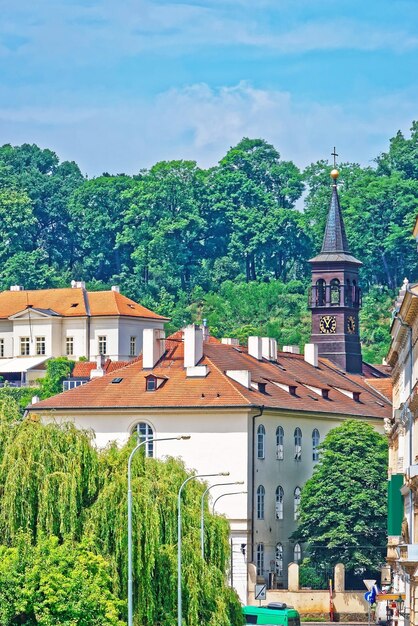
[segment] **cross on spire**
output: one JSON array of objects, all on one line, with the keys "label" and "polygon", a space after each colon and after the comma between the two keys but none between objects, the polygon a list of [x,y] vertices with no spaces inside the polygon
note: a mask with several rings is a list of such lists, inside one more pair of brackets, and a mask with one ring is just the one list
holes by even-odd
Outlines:
[{"label": "cross on spire", "polygon": [[333,155],[334,163],[334,169],[336,166],[336,157],[339,156],[337,152],[336,154],[336,147],[334,147],[334,151],[331,154],[332,157]]}]

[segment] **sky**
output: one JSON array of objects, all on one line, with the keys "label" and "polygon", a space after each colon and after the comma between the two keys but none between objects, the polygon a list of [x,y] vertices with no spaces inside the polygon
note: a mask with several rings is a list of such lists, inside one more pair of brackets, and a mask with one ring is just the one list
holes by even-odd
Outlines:
[{"label": "sky", "polygon": [[76,160],[84,174],[95,177],[103,172],[132,174],[161,160],[193,159],[202,167],[214,166],[242,137],[261,138],[275,145],[284,160],[293,160],[300,168],[320,159],[329,159],[335,144],[340,160],[371,164],[400,128],[407,135],[413,119],[418,119],[418,0],[251,0],[15,0],[0,0],[0,144],[34,143],[54,150],[62,160]]}]

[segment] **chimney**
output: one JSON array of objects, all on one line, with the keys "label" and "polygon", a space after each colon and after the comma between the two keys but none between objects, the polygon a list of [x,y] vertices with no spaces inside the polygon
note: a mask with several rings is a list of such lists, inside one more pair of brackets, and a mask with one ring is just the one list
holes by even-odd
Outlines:
[{"label": "chimney", "polygon": [[254,358],[258,360],[262,360],[262,341],[261,337],[255,336],[249,336],[248,339],[248,354]]},{"label": "chimney", "polygon": [[165,330],[149,328],[143,330],[143,369],[152,369],[165,352]]},{"label": "chimney", "polygon": [[222,344],[226,345],[239,346],[239,339],[235,338],[222,338],[221,341]]},{"label": "chimney", "polygon": [[120,293],[120,287],[117,285],[112,285],[111,287],[111,291],[113,292]]},{"label": "chimney", "polygon": [[261,339],[262,343],[262,355],[265,359],[273,361],[273,360],[277,360],[277,341],[274,339],[268,337],[264,337]]},{"label": "chimney", "polygon": [[299,345],[286,345],[284,346],[283,347],[283,352],[295,354],[300,354],[300,350]]},{"label": "chimney", "polygon": [[201,327],[203,332],[203,341],[205,342],[209,340],[210,333],[209,332],[209,328],[207,323],[207,319],[203,319],[203,322]]},{"label": "chimney", "polygon": [[96,368],[91,370],[90,375],[90,379],[91,379],[104,376],[104,367],[105,361],[106,359],[104,355],[98,355],[96,358]]},{"label": "chimney", "polygon": [[308,343],[310,344],[305,344],[304,356],[304,360],[315,367],[318,367],[318,345],[313,343]]},{"label": "chimney", "polygon": [[74,288],[85,289],[85,282],[83,281],[78,281],[72,280],[71,283],[71,287]]},{"label": "chimney", "polygon": [[203,357],[203,329],[192,324],[185,327],[183,331],[184,343],[184,367],[187,368],[196,366]]},{"label": "chimney", "polygon": [[20,285],[13,285],[11,286],[10,287],[10,291],[15,292],[19,291],[23,291],[24,289],[24,287]]},{"label": "chimney", "polygon": [[40,397],[36,395],[32,397],[31,404],[33,405],[39,402],[40,401]]},{"label": "chimney", "polygon": [[251,389],[252,386],[251,381],[251,372],[247,370],[226,370],[225,372],[228,377],[237,382],[248,389]]}]

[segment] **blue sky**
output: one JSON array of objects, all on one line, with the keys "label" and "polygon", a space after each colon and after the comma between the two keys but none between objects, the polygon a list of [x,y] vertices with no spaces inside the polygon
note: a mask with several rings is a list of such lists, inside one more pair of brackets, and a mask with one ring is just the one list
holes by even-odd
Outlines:
[{"label": "blue sky", "polygon": [[195,159],[202,166],[214,165],[242,136],[261,137],[276,145],[283,157],[302,167],[315,160],[328,157],[334,144],[342,159],[366,164],[387,147],[389,138],[399,129],[407,133],[413,119],[418,119],[418,2],[414,0],[322,0],[164,0],[0,0],[0,143],[33,142],[56,151],[61,159],[75,160],[89,177],[105,171],[133,173],[160,160],[179,158]]}]

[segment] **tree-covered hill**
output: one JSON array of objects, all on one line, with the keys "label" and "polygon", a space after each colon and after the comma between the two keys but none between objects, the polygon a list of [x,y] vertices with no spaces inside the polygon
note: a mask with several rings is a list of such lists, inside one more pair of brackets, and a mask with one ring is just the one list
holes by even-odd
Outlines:
[{"label": "tree-covered hill", "polygon": [[[88,181],[73,162],[61,162],[52,151],[26,144],[18,147],[7,145],[0,148],[0,288],[7,289],[12,284],[21,284],[28,288],[67,286],[72,279],[85,280],[91,290],[119,284],[124,293],[150,307],[173,317],[172,328],[190,320],[208,319],[213,332],[244,337],[255,330],[277,337],[281,343],[303,343],[309,336],[309,315],[305,305],[310,272],[307,261],[320,248],[330,196],[329,163],[321,160],[300,171],[294,163],[282,160],[278,151],[262,139],[244,139],[229,150],[216,167],[205,170],[192,161],[160,162],[134,176],[104,174]],[[362,326],[366,358],[379,361],[386,351],[390,302],[405,277],[418,280],[418,262],[410,231],[418,209],[418,123],[413,123],[409,139],[399,133],[392,139],[386,153],[377,156],[373,168],[347,162],[341,165],[340,194],[351,251],[363,261],[362,282],[365,292]],[[304,208],[297,207],[305,189]]]}]

